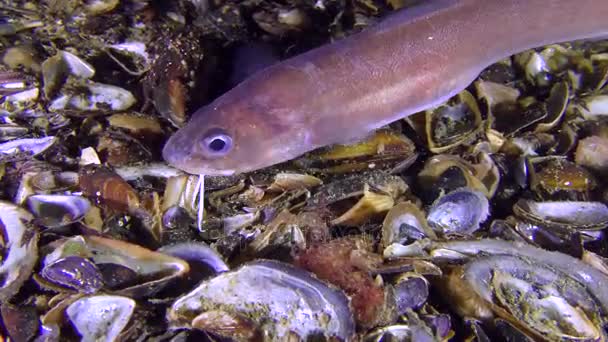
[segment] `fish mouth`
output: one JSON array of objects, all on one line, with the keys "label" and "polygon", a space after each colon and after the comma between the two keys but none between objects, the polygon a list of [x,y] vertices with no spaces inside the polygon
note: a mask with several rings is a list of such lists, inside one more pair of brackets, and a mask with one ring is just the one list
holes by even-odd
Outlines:
[{"label": "fish mouth", "polygon": [[188,145],[180,145],[178,141],[174,141],[171,137],[162,150],[162,156],[166,163],[171,166],[190,174],[197,175],[220,176],[228,176],[236,174],[236,170],[232,169],[216,169],[207,167],[202,163],[193,163],[193,159],[184,148]]}]

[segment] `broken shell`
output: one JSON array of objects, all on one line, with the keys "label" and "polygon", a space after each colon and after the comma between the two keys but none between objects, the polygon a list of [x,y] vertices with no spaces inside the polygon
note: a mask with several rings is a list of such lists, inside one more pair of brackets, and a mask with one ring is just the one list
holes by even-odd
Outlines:
[{"label": "broken shell", "polygon": [[4,97],[4,101],[0,104],[0,108],[10,113],[22,113],[26,109],[32,107],[39,99],[39,88],[32,88],[26,90],[8,95]]},{"label": "broken shell", "polygon": [[470,92],[464,90],[444,104],[433,109],[425,111],[426,124],[425,128],[428,146],[431,152],[436,153],[441,153],[470,140],[475,135],[482,129],[482,119],[480,110],[475,99]]},{"label": "broken shell", "polygon": [[524,199],[520,199],[513,207],[513,212],[521,218],[530,222],[549,228],[553,227],[566,232],[572,229],[579,230],[600,230],[608,227],[608,206],[600,202],[575,202],[569,201],[547,202],[537,202]]},{"label": "broken shell", "polygon": [[87,2],[85,8],[88,13],[92,15],[101,15],[107,13],[111,11],[120,4],[120,0],[91,0]]},{"label": "broken shell", "polygon": [[424,167],[418,175],[418,181],[423,189],[425,189],[425,196],[430,201],[434,200],[443,192],[449,192],[462,187],[467,187],[474,190],[482,192],[487,198],[492,198],[497,190],[500,179],[500,174],[498,168],[487,153],[481,151],[479,164],[474,164],[469,162],[458,156],[445,154],[436,155],[426,160]]},{"label": "broken shell", "polygon": [[548,65],[544,55],[534,50],[529,50],[516,54],[514,57],[516,63],[525,73],[527,81],[538,86],[546,86],[548,82],[548,76],[551,70]]},{"label": "broken shell", "polygon": [[[146,50],[146,43],[135,41],[118,44],[109,45],[106,51],[111,58],[124,70],[129,74],[139,76],[146,72],[150,67],[150,57]],[[136,68],[134,71],[129,67],[120,59],[115,54],[121,55],[120,57],[124,56],[131,59],[132,64],[136,64]]]},{"label": "broken shell", "polygon": [[608,95],[591,95],[580,99],[579,104],[575,107],[585,119],[598,119],[598,117],[608,115]]},{"label": "broken shell", "polygon": [[293,333],[303,340],[322,330],[329,337],[333,336],[346,340],[354,337],[355,327],[347,297],[340,291],[332,288],[302,270],[281,262],[266,260],[258,260],[244,265],[236,270],[223,273],[211,279],[202,282],[196,289],[177,300],[168,311],[167,318],[174,327],[190,327],[200,315],[222,308],[250,320],[256,324],[273,339],[283,339]]},{"label": "broken shell", "polygon": [[3,254],[0,267],[0,301],[4,302],[11,298],[20,288],[23,283],[28,279],[38,259],[38,248],[37,246],[39,235],[38,231],[31,223],[34,218],[28,211],[9,202],[4,201],[0,201],[0,245],[2,248]]},{"label": "broken shell", "polygon": [[561,120],[566,110],[569,100],[570,94],[568,84],[563,81],[556,84],[552,88],[549,97],[546,101],[547,105],[547,116],[541,121],[537,125],[535,129],[536,132],[546,132],[556,127]]},{"label": "broken shell", "polygon": [[486,81],[478,81],[476,85],[480,99],[486,100],[488,117],[487,124],[487,136],[491,133],[506,137],[510,137],[522,130],[546,118],[548,113],[545,102],[538,102],[526,103],[526,99],[520,98],[520,93],[517,89],[504,85]]},{"label": "broken shell", "polygon": [[87,79],[92,78],[95,74],[95,69],[88,63],[73,54],[66,51],[59,51],[57,54],[49,58],[42,63],[42,72],[44,87],[44,94],[47,99],[52,99],[59,89],[60,89],[68,75],[68,73],[79,78]]},{"label": "broken shell", "polygon": [[82,339],[88,341],[114,341],[118,339],[130,320],[135,309],[136,303],[133,299],[121,296],[107,295],[94,296],[81,298],[73,302],[67,307],[65,312],[73,325],[81,336]]},{"label": "broken shell", "polygon": [[396,205],[388,212],[383,222],[382,229],[382,244],[385,248],[394,243],[405,244],[409,241],[427,238],[436,239],[437,237],[434,231],[428,225],[425,213],[411,202],[403,202]]},{"label": "broken shell", "polygon": [[30,138],[14,140],[0,144],[0,155],[3,155],[2,158],[28,158],[36,156],[44,152],[56,143],[57,139],[53,136],[47,136],[49,137],[37,138]]},{"label": "broken shell", "polygon": [[122,111],[126,110],[136,103],[136,100],[132,93],[122,88],[113,85],[91,82],[86,82],[83,88],[77,89],[69,94],[63,94],[51,102],[48,108],[51,111],[56,111],[70,109],[75,109],[83,111]]},{"label": "broken shell", "polygon": [[37,217],[37,221],[42,225],[48,228],[62,227],[81,220],[91,208],[90,202],[85,198],[81,196],[69,195],[34,195],[28,197],[27,202],[28,207],[33,214]]},{"label": "broken shell", "polygon": [[601,172],[608,172],[608,137],[592,136],[579,141],[575,154],[575,158],[576,164]]},{"label": "broken shell", "polygon": [[367,183],[370,189],[386,194],[394,199],[398,198],[409,190],[409,187],[401,177],[391,175],[381,171],[375,171],[370,173],[357,174],[352,176],[337,180],[322,187],[311,197],[307,201],[307,205],[306,209],[312,210],[329,206],[343,200],[356,198],[363,195]]},{"label": "broken shell", "polygon": [[360,226],[371,218],[377,215],[385,212],[391,209],[394,205],[395,199],[388,194],[380,193],[371,190],[369,185],[365,183],[364,187],[363,196],[354,206],[337,218],[331,221],[331,225]]},{"label": "broken shell", "polygon": [[480,228],[480,224],[484,222],[489,215],[489,202],[483,193],[467,188],[461,188],[444,195],[437,199],[430,209],[427,218],[429,225],[436,231],[442,234],[460,234],[465,235],[473,233]]},{"label": "broken shell", "polygon": [[0,125],[0,141],[6,141],[13,140],[17,138],[19,138],[25,135],[29,132],[28,128],[12,124],[8,124],[6,125]]}]

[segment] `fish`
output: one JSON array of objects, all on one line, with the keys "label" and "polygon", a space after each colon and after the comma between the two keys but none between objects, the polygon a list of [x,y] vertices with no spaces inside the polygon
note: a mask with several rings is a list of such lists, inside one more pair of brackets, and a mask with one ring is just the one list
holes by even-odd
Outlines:
[{"label": "fish", "polygon": [[259,70],[208,104],[194,112],[188,123],[173,134],[163,147],[163,158],[170,165],[189,173],[222,176],[251,172],[294,159],[308,152],[325,146],[355,141],[382,127],[420,111],[440,105],[470,85],[487,66],[519,52],[555,43],[608,37],[608,0],[430,0],[392,13],[378,23],[348,37],[326,44]]}]

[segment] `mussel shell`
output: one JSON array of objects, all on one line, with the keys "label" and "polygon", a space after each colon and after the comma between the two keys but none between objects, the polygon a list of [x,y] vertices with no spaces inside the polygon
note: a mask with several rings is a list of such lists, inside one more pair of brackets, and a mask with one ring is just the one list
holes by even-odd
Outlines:
[{"label": "mussel shell", "polygon": [[[492,304],[495,312],[504,318],[513,321],[512,315],[516,320],[518,326],[537,335],[550,340],[565,338],[588,338],[592,340],[606,337],[600,326],[606,321],[601,315],[603,311],[599,302],[587,292],[585,286],[561,271],[551,268],[524,257],[499,255],[477,258],[468,262],[464,267],[463,278],[469,285],[471,290],[487,302]],[[494,307],[502,307],[508,314]],[[553,320],[562,320],[553,324]]]},{"label": "mussel shell", "polygon": [[608,227],[608,206],[600,202],[568,201],[554,201],[540,202],[524,199],[520,199],[513,207],[513,212],[518,216],[527,221],[547,227],[553,227],[562,231],[567,232],[571,230],[600,230]]},{"label": "mussel shell", "polygon": [[69,305],[66,310],[66,314],[84,341],[100,340],[109,341],[113,341],[117,339],[121,333],[127,326],[135,309],[136,303],[133,299],[127,297],[108,295],[99,295],[88,297],[80,298]]},{"label": "mussel shell", "polygon": [[435,239],[437,237],[427,224],[425,213],[411,202],[402,202],[394,206],[387,214],[383,222],[382,231],[382,246],[387,247],[393,243],[406,243],[407,241],[416,240],[427,237]]},{"label": "mussel shell", "polygon": [[292,332],[304,339],[323,330],[328,336],[334,336],[347,340],[355,334],[355,325],[347,297],[339,290],[333,288],[320,281],[307,272],[284,263],[268,260],[256,260],[233,271],[225,272],[211,279],[202,282],[196,289],[180,298],[173,304],[168,313],[168,319],[176,327],[189,327],[197,316],[209,311],[213,311],[219,308],[228,309],[253,321],[274,338],[282,339]]},{"label": "mussel shell", "polygon": [[42,276],[48,280],[53,282],[76,290],[85,293],[94,293],[101,289],[104,285],[102,277],[95,264],[85,258],[77,256],[68,256],[58,260],[45,266],[42,271]]},{"label": "mussel shell", "polygon": [[481,192],[466,188],[459,188],[437,199],[431,208],[428,213],[427,220],[430,226],[435,230],[444,234],[470,234],[480,228],[480,224],[484,222],[489,215],[489,203],[486,197]]},{"label": "mussel shell", "polygon": [[28,197],[27,201],[29,209],[37,218],[40,224],[48,228],[62,227],[78,221],[84,217],[91,207],[90,201],[84,197],[73,195],[33,195]]},{"label": "mussel shell", "polygon": [[19,290],[21,286],[29,277],[38,259],[38,248],[37,244],[39,236],[37,228],[31,224],[34,218],[33,215],[26,210],[9,202],[4,201],[0,201],[0,246],[2,246],[3,254],[2,263],[0,266],[0,301],[3,302],[10,298]]}]

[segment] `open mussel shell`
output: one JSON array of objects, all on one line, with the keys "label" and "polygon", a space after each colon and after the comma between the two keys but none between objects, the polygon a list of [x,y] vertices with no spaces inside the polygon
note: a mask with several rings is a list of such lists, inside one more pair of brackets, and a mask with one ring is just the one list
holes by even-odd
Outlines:
[{"label": "open mussel shell", "polygon": [[[51,253],[45,257],[43,275],[54,282],[84,292],[95,292],[99,285],[99,273],[103,281],[104,289],[110,290],[114,294],[139,298],[153,295],[163,288],[173,279],[187,273],[190,269],[189,264],[181,259],[147,249],[127,242],[95,236],[77,236],[72,238],[62,240],[58,242],[59,246]],[[63,268],[56,265],[62,259]],[[66,261],[70,256],[76,263]],[[51,270],[46,269],[54,266],[58,267]],[[69,279],[70,275],[78,279]],[[86,257],[87,263],[81,260]],[[88,266],[88,262],[95,264]],[[79,259],[82,264],[78,264]]]},{"label": "open mussel shell", "polygon": [[96,296],[84,297],[75,301],[68,306],[65,311],[70,321],[80,335],[83,341],[112,341],[119,340],[120,335],[127,326],[130,321],[136,306],[136,302],[132,298],[110,295],[98,295]]},{"label": "open mussel shell", "polygon": [[430,257],[434,262],[467,262],[474,259],[480,255],[490,255],[513,256],[532,261],[532,265],[542,265],[546,268],[561,272],[584,286],[589,293],[596,299],[603,312],[608,312],[608,287],[604,286],[608,283],[608,277],[598,269],[578,259],[563,253],[545,250],[523,242],[512,242],[494,239],[481,239],[477,240],[438,242],[427,241],[421,242],[419,245],[422,256]]},{"label": "open mussel shell", "polygon": [[31,223],[34,219],[33,215],[26,210],[9,202],[4,201],[0,201],[0,246],[2,250],[2,258],[0,268],[0,301],[3,302],[9,299],[19,290],[22,285],[29,277],[38,259],[38,249],[37,244],[39,236],[38,230]]},{"label": "open mussel shell", "polygon": [[438,198],[428,212],[427,220],[430,226],[436,231],[442,234],[459,234],[464,235],[473,233],[480,228],[480,224],[484,222],[489,215],[489,202],[483,193],[467,188],[461,188],[453,191]]},{"label": "open mussel shell", "polygon": [[27,202],[29,209],[36,217],[38,222],[42,225],[48,228],[62,227],[81,220],[91,208],[91,204],[89,200],[82,196],[70,195],[33,195],[28,197]]},{"label": "open mussel shell", "polygon": [[[510,322],[528,334],[544,340],[586,340],[591,341],[606,340],[606,335],[602,327],[606,321],[601,304],[587,290],[584,284],[569,276],[569,274],[521,256],[503,255],[497,255],[477,258],[468,262],[463,268],[453,272],[446,286],[453,290],[459,289],[452,297],[461,314],[466,315],[469,309],[475,316],[484,304],[497,315]],[[485,320],[490,317],[478,317]],[[456,285],[459,281],[465,283]]]},{"label": "open mussel shell", "polygon": [[[326,284],[305,271],[281,262],[268,260],[258,260],[246,264],[235,270],[223,273],[211,279],[202,282],[197,288],[177,300],[168,311],[168,320],[175,328],[184,327],[198,327],[214,331],[208,320],[201,322],[211,312],[223,311],[233,319],[240,322],[250,321],[254,323],[273,340],[281,340],[294,334],[304,340],[320,332],[345,340],[351,339],[355,332],[355,326],[348,299],[341,291]],[[238,335],[240,331],[232,331],[228,337]]]},{"label": "open mussel shell", "polygon": [[513,212],[519,217],[527,221],[549,228],[554,228],[566,232],[573,230],[600,230],[608,227],[608,206],[600,202],[568,201],[556,201],[538,202],[524,199],[520,199],[513,207]]}]

